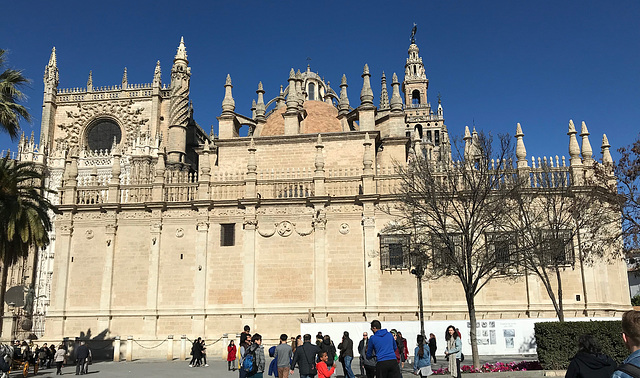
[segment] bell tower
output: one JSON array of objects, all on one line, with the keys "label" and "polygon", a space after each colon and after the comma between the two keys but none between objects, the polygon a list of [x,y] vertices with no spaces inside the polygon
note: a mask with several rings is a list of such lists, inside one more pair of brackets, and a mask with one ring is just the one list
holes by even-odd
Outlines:
[{"label": "bell tower", "polygon": [[418,27],[414,24],[411,36],[411,43],[409,47],[405,67],[405,76],[402,86],[405,98],[405,109],[407,129],[406,134],[411,137],[412,141],[419,140],[424,156],[429,159],[441,160],[450,154],[447,131],[444,121],[441,101],[438,98],[438,106],[435,113],[427,99],[427,92],[429,84],[422,58],[419,54],[419,49],[415,40],[415,34]]}]

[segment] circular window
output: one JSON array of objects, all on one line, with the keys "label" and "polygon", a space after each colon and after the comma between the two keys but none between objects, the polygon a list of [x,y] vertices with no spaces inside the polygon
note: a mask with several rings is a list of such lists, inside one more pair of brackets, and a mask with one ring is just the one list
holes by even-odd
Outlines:
[{"label": "circular window", "polygon": [[120,127],[113,121],[107,119],[103,119],[97,121],[89,127],[86,138],[89,149],[93,151],[98,150],[110,150],[113,144],[115,138],[116,143],[120,143],[122,135]]}]

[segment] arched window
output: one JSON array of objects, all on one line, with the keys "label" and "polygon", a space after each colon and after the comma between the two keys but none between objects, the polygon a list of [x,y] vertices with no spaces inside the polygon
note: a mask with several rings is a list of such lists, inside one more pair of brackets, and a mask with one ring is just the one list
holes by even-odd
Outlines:
[{"label": "arched window", "polygon": [[427,130],[427,131],[426,135],[427,139],[428,142],[432,142],[433,141],[432,138],[432,132],[431,130]]},{"label": "arched window", "polygon": [[114,121],[110,119],[98,119],[88,127],[86,135],[86,141],[88,149],[92,151],[100,150],[104,150],[106,151],[111,150],[114,140],[119,144],[122,137],[122,132],[120,126]]},{"label": "arched window", "polygon": [[434,143],[437,147],[440,143],[440,135],[439,130],[435,130],[434,133]]},{"label": "arched window", "polygon": [[415,107],[419,107],[420,103],[420,91],[416,89],[412,93],[412,106]]},{"label": "arched window", "polygon": [[422,140],[423,136],[423,130],[422,125],[418,124],[417,124],[414,129],[415,131],[413,132],[417,132],[420,139]]},{"label": "arched window", "polygon": [[315,101],[315,84],[313,83],[309,83],[308,88],[308,99],[313,101],[314,99]]}]

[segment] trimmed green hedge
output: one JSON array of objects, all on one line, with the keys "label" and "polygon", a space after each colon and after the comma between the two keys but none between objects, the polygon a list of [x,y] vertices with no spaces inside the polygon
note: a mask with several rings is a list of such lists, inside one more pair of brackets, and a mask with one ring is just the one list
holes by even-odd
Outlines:
[{"label": "trimmed green hedge", "polygon": [[591,334],[600,344],[604,353],[610,356],[620,364],[629,353],[623,343],[621,335],[621,321],[586,321],[584,322],[548,322],[536,323],[534,328],[537,347],[538,359],[544,369],[551,370],[559,370],[566,369],[578,350],[578,338],[584,334]]}]

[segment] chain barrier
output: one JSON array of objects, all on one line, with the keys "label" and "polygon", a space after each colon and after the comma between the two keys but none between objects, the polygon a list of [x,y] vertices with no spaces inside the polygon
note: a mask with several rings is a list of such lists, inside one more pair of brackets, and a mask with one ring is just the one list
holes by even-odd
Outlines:
[{"label": "chain barrier", "polygon": [[154,349],[159,347],[167,341],[167,339],[165,339],[157,345],[152,347],[146,347],[142,345],[137,341],[134,338],[133,341],[135,343],[144,349]]}]

